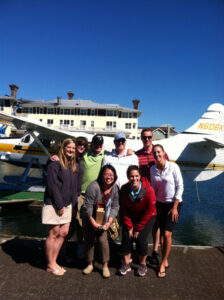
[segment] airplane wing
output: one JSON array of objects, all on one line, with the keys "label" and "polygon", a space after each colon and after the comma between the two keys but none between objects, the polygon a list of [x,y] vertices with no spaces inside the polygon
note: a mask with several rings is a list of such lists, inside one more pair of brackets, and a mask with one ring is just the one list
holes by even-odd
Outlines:
[{"label": "airplane wing", "polygon": [[220,139],[213,137],[207,137],[203,138],[203,140],[195,142],[190,143],[188,144],[194,145],[198,145],[205,146],[213,148],[224,148],[224,141]]},{"label": "airplane wing", "polygon": [[89,141],[92,139],[92,135],[82,132],[72,132],[59,130],[51,128],[42,124],[41,122],[30,120],[28,118],[22,117],[18,117],[14,116],[1,112],[0,115],[0,122],[1,124],[14,125],[16,129],[25,130],[29,132],[33,132],[35,131],[46,136],[50,136],[52,139],[61,140],[62,140],[69,137],[77,137],[81,135],[86,137]]}]

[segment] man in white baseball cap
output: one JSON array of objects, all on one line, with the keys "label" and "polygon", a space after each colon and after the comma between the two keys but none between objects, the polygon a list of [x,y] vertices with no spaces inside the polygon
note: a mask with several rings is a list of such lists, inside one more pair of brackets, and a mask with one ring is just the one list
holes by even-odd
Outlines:
[{"label": "man in white baseball cap", "polygon": [[126,172],[127,172],[128,167],[131,165],[139,165],[138,157],[134,154],[130,155],[131,154],[127,154],[126,145],[126,136],[123,132],[119,132],[115,134],[114,142],[115,146],[115,150],[106,154],[105,154],[102,165],[110,164],[113,165],[116,170],[118,178],[117,180],[117,184],[119,188],[128,181]]}]

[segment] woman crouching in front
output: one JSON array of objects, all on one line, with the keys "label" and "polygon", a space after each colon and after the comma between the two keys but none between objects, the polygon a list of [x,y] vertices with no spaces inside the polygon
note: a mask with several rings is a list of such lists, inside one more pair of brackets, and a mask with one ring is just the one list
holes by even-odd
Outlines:
[{"label": "woman crouching in front", "polygon": [[147,271],[146,262],[148,247],[148,237],[152,229],[156,219],[156,206],[155,208],[156,201],[155,194],[146,178],[141,178],[139,167],[134,165],[130,165],[127,171],[128,183],[122,186],[120,196],[121,216],[123,232],[122,239],[122,244],[123,262],[119,271],[121,275],[125,275],[132,270],[130,265],[133,241],[136,241],[136,249],[139,259],[140,264],[137,270],[137,275],[142,277],[145,276]]},{"label": "woman crouching in front", "polygon": [[55,275],[64,275],[65,269],[58,265],[57,258],[60,250],[68,233],[72,215],[72,207],[75,208],[77,201],[77,192],[80,173],[78,165],[76,165],[75,148],[75,141],[69,138],[64,140],[58,154],[59,158],[59,161],[49,161],[47,167],[47,183],[44,198],[44,205],[42,211],[42,223],[47,225],[49,234],[46,240],[45,248],[47,261],[47,271]]},{"label": "woman crouching in front", "polygon": [[153,154],[156,161],[155,165],[151,167],[150,172],[151,184],[155,191],[156,197],[157,219],[160,230],[160,234],[162,255],[162,259],[159,270],[158,275],[159,278],[164,278],[166,275],[166,269],[169,265],[168,262],[168,258],[171,250],[172,240],[172,233],[175,226],[178,220],[182,202],[183,186],[183,181],[181,173],[179,168],[177,164],[173,162],[170,162],[165,159],[165,152],[162,145],[158,144],[153,146]]},{"label": "woman crouching in front", "polygon": [[117,177],[116,172],[114,167],[110,165],[105,165],[100,172],[97,180],[92,182],[87,188],[85,196],[84,204],[82,210],[83,223],[84,231],[85,249],[86,253],[86,259],[89,265],[82,272],[87,275],[93,271],[94,249],[95,242],[96,238],[98,241],[102,256],[103,268],[103,272],[102,274],[104,278],[110,277],[110,272],[108,267],[108,263],[110,259],[110,254],[108,236],[108,230],[115,217],[117,216],[119,208],[119,195],[118,188],[116,184]]}]

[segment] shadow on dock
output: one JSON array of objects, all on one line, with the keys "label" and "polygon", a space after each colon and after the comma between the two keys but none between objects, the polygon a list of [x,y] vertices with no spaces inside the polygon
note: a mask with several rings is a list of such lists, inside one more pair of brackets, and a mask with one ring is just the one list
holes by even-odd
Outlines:
[{"label": "shadow on dock", "polygon": [[[20,264],[27,263],[34,267],[46,270],[46,263],[44,250],[45,244],[45,240],[21,238],[16,237],[5,242],[1,246],[3,251],[12,258],[15,263]],[[74,241],[68,241],[66,244],[66,256],[70,258],[73,261],[69,263],[64,259],[65,250],[60,253],[58,260],[60,264],[66,267],[82,269],[86,264],[84,259],[79,260],[75,259],[77,251],[77,243]],[[120,266],[121,256],[119,255],[119,251],[120,245],[114,243],[110,245],[111,250],[111,254],[110,267],[118,269]],[[96,248],[95,252],[95,256],[100,257],[99,253]],[[101,265],[100,260],[96,260],[96,265]]]},{"label": "shadow on dock", "polygon": [[[46,265],[44,250],[44,240],[20,238],[16,238],[2,240],[0,251],[0,287],[1,299],[89,299],[117,299],[121,300],[132,299],[202,299],[223,299],[224,291],[224,247],[218,247],[217,248],[207,247],[174,246],[172,249],[169,262],[170,266],[167,270],[167,275],[163,280],[156,277],[157,269],[153,266],[148,264],[148,271],[146,276],[142,278],[136,276],[137,260],[136,256],[132,265],[132,272],[123,277],[117,274],[117,270],[120,266],[121,256],[119,253],[119,245],[115,244],[111,244],[111,259],[110,264],[111,278],[106,280],[102,278],[101,271],[102,265],[97,262],[93,273],[88,276],[83,275],[81,271],[85,265],[84,261],[75,259],[76,255],[76,242],[68,242],[67,254],[75,260],[71,264],[66,263],[61,259],[60,263],[66,267],[67,271],[63,276],[53,276],[45,271]],[[152,251],[151,245],[148,254]]]},{"label": "shadow on dock", "polygon": [[44,240],[37,240],[21,239],[16,237],[5,242],[1,245],[4,252],[11,257],[16,264],[21,264],[28,263],[32,266],[37,268],[44,269],[46,268],[46,265],[44,253]]}]

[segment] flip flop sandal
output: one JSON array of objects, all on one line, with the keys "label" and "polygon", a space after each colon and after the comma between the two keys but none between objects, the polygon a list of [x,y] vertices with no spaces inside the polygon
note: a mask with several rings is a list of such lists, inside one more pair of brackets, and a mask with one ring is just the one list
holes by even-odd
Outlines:
[{"label": "flip flop sandal", "polygon": [[64,275],[65,272],[63,270],[59,269],[53,269],[47,268],[46,272],[47,270],[47,272],[53,274],[51,275],[60,276]]},{"label": "flip flop sandal", "polygon": [[[166,277],[166,272],[165,271],[159,271],[157,275],[158,278],[165,278]],[[163,275],[162,274],[163,274]],[[161,275],[162,275],[162,276]]]},{"label": "flip flop sandal", "polygon": [[64,267],[60,266],[60,269],[65,272],[67,272],[67,271]]}]

